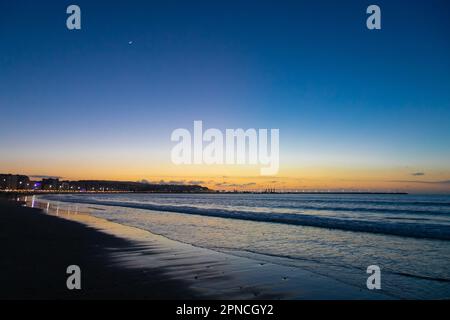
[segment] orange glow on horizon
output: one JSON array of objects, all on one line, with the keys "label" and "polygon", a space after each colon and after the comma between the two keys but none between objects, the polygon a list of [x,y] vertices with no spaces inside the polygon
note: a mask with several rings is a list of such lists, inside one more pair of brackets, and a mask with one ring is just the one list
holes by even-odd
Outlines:
[{"label": "orange glow on horizon", "polygon": [[53,166],[47,169],[37,168],[22,170],[18,167],[2,168],[2,172],[26,174],[30,176],[48,175],[60,177],[65,180],[104,180],[137,181],[145,180],[151,183],[172,183],[199,184],[215,190],[263,190],[267,188],[273,188],[277,190],[320,191],[393,191],[439,193],[450,193],[450,171],[443,174],[442,170],[427,170],[426,175],[414,176],[409,168],[358,168],[322,167],[282,168],[277,176],[258,176],[259,166],[180,166],[155,164],[149,167],[133,166],[92,166],[76,164],[68,165]]}]

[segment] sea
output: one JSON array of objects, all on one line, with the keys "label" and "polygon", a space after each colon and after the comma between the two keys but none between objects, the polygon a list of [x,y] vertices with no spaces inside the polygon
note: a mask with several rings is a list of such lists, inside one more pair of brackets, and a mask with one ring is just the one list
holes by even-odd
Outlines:
[{"label": "sea", "polygon": [[39,196],[39,201],[46,201],[52,206],[90,212],[94,216],[118,223],[143,229],[177,241],[229,254],[307,270],[314,274],[327,276],[341,282],[367,290],[368,266],[379,266],[381,273],[381,289],[384,294],[395,299],[450,299],[450,195],[379,194],[206,194],[131,194],[76,194]]}]

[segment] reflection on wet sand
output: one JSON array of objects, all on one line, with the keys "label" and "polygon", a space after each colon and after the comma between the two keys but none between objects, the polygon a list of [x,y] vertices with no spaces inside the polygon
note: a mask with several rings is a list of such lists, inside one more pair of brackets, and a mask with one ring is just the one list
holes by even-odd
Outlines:
[{"label": "reflection on wet sand", "polygon": [[[359,289],[339,282],[330,278],[314,274],[304,270],[259,261],[247,258],[234,256],[174,241],[138,228],[130,227],[95,217],[86,212],[81,212],[75,204],[63,203],[42,202],[35,199],[33,203],[33,207],[45,209],[43,213],[74,221],[80,222],[98,231],[127,240],[131,244],[126,247],[108,247],[107,251],[111,259],[111,266],[122,268],[134,272],[141,283],[156,282],[151,268],[157,268],[163,270],[163,276],[176,281],[180,280],[187,285],[188,289],[193,291],[197,297],[205,298],[234,299],[372,299],[387,298],[382,295],[371,292],[364,292]],[[29,201],[26,206],[31,206],[33,202]]]}]

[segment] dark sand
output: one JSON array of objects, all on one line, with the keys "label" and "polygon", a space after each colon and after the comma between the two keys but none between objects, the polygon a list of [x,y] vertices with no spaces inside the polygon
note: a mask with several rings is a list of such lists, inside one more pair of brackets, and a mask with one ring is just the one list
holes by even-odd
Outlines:
[{"label": "dark sand", "polygon": [[[41,210],[22,207],[0,200],[0,233],[1,253],[2,257],[0,261],[0,299],[56,299],[125,298],[164,299],[195,298],[195,293],[179,280],[174,280],[164,276],[161,268],[148,267],[144,270],[133,270],[120,267],[112,261],[110,250],[133,250],[134,244],[129,241],[96,230],[81,223],[43,214]],[[82,290],[68,290],[66,286],[66,267],[73,264],[80,266],[82,274]],[[152,275],[143,281],[141,274],[145,272]]]},{"label": "dark sand", "polygon": [[[378,293],[344,284],[332,279],[294,268],[229,255],[173,241],[143,230],[122,225],[80,213],[60,210],[57,217],[43,210],[18,206],[15,202],[0,201],[0,240],[2,257],[0,261],[0,299],[383,299],[387,297]],[[66,267],[73,264],[80,266],[82,273],[82,290],[68,290],[66,286]]]}]

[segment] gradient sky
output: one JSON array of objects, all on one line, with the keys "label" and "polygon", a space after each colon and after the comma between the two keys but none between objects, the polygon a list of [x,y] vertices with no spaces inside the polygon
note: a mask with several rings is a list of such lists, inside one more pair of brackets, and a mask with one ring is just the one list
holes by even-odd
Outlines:
[{"label": "gradient sky", "polygon": [[[279,188],[319,189],[338,188],[450,192],[450,4],[447,0],[419,1],[192,1],[17,1],[0,1],[0,171],[38,176],[43,175],[59,176],[68,179],[104,179],[164,181],[197,181],[215,188],[257,188],[269,185]],[[259,178],[259,166],[174,166],[170,160],[170,133],[177,128],[192,128],[193,120],[202,120],[206,128],[280,128],[281,166],[277,177]],[[377,3],[382,9],[382,31],[369,31],[366,27],[366,7]],[[80,5],[82,13],[82,31],[69,31],[66,27],[66,7],[71,4]]]}]

